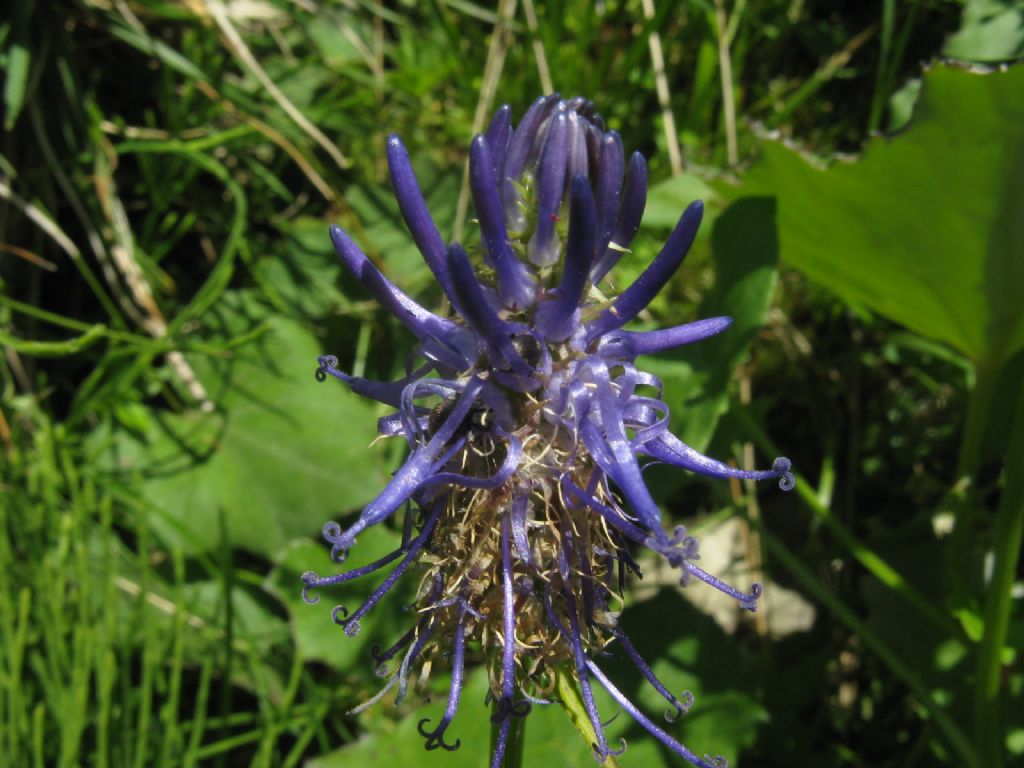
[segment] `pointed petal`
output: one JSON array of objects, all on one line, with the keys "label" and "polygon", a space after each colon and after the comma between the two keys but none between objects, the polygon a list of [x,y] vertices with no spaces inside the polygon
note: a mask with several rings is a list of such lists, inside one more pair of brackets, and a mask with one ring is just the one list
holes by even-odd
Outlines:
[{"label": "pointed petal", "polygon": [[596,174],[595,199],[598,237],[596,255],[604,255],[613,236],[619,203],[619,196],[623,181],[624,154],[621,139],[617,133],[613,131],[603,137],[600,144],[600,156]]},{"label": "pointed petal", "polygon": [[687,207],[674,230],[659,253],[643,273],[596,319],[590,323],[587,329],[588,341],[592,341],[609,332],[617,329],[631,320],[650,303],[677,270],[687,253],[696,235],[703,213],[703,202],[697,201]]},{"label": "pointed petal", "polygon": [[592,456],[601,468],[616,484],[632,510],[646,527],[656,533],[661,531],[660,522],[661,514],[642,477],[638,463],[626,441],[621,419],[616,420],[613,413],[610,417],[602,413],[602,420],[607,419],[612,425],[613,434],[621,430],[613,439],[603,434],[591,420],[585,421],[580,430],[580,435]]},{"label": "pointed petal", "polygon": [[598,346],[598,354],[607,359],[621,359],[632,360],[641,355],[654,354],[709,338],[727,329],[734,322],[731,317],[724,316],[705,319],[665,329],[641,332],[636,332],[619,330],[608,333],[600,338]]},{"label": "pointed petal", "polygon": [[440,469],[438,464],[456,431],[468,414],[482,387],[482,382],[473,378],[458,396],[450,415],[426,445],[415,450],[395,474],[381,493],[365,507],[354,524],[336,538],[336,546],[341,550],[348,550],[355,542],[355,537],[363,530],[379,523],[391,515],[415,493],[424,483]]},{"label": "pointed petal", "polygon": [[530,106],[513,132],[504,160],[501,177],[503,181],[518,179],[524,171],[527,157],[541,124],[557,99],[557,93],[551,97],[540,97]]},{"label": "pointed petal", "polygon": [[660,525],[661,514],[643,479],[633,447],[627,437],[623,421],[622,408],[612,388],[607,367],[599,358],[589,358],[589,367],[593,385],[596,389],[596,409],[599,422],[594,420],[595,414],[591,413],[580,426],[580,435],[595,461],[616,484],[641,522],[657,536],[665,537]]},{"label": "pointed petal", "polygon": [[655,674],[650,666],[639,653],[629,638],[620,627],[612,627],[611,632],[618,640],[636,667],[650,684],[675,710],[674,715],[666,712],[665,717],[669,722],[673,722],[688,710],[693,700],[693,695],[687,691],[681,700],[671,693],[668,689]]},{"label": "pointed petal", "polygon": [[317,357],[319,367],[316,372],[318,380],[323,381],[325,376],[329,375],[347,384],[353,392],[393,407],[400,408],[402,394],[406,386],[429,373],[430,367],[421,368],[408,377],[392,382],[377,381],[360,377],[352,376],[337,368],[338,360],[332,355]]},{"label": "pointed petal", "polygon": [[658,437],[642,444],[639,448],[643,453],[665,463],[711,477],[759,480],[778,478],[780,487],[784,490],[790,490],[793,486],[793,476],[790,470],[791,462],[783,457],[776,458],[771,470],[741,470],[700,453],[669,432],[665,432]]},{"label": "pointed petal", "polygon": [[431,313],[390,282],[341,228],[337,226],[331,226],[330,235],[336,251],[344,264],[363,286],[425,344],[430,343],[430,351],[435,353],[446,365],[461,370],[467,368],[475,359],[470,338],[466,331],[451,321]]},{"label": "pointed petal", "polygon": [[589,183],[585,176],[575,176],[571,186],[569,227],[567,249],[562,278],[557,289],[557,297],[539,304],[535,316],[535,326],[549,341],[563,341],[571,336],[579,324],[579,309],[593,257],[595,237],[595,206]]},{"label": "pointed petal", "polygon": [[592,282],[596,284],[602,280],[618,261],[624,249],[628,249],[640,225],[646,204],[647,186],[647,168],[643,156],[638,152],[634,152],[627,167],[624,187],[617,219],[613,233],[611,243],[604,253],[599,255],[591,275]]},{"label": "pointed petal", "polygon": [[589,164],[585,123],[576,112],[570,110],[567,114],[568,120],[567,168],[567,175],[569,179],[579,176],[589,177]]},{"label": "pointed petal", "polygon": [[512,134],[511,117],[512,111],[510,105],[504,103],[494,114],[486,132],[487,143],[490,149],[494,166],[494,178],[499,179],[508,147]]},{"label": "pointed petal", "polygon": [[534,371],[519,355],[512,342],[513,329],[490,307],[479,284],[468,256],[460,244],[453,243],[448,250],[448,263],[456,293],[463,308],[463,316],[484,343],[493,361],[502,366],[525,378],[529,378]]},{"label": "pointed petal", "polygon": [[404,220],[417,246],[445,294],[451,299],[452,295],[450,280],[445,269],[445,245],[437,227],[430,213],[412,167],[407,150],[397,135],[392,134],[387,141],[387,158],[393,190]]},{"label": "pointed petal", "polygon": [[470,183],[474,204],[479,220],[486,253],[497,274],[499,295],[504,305],[511,309],[524,309],[532,305],[536,294],[536,285],[526,265],[519,260],[509,243],[497,182],[493,169],[494,162],[487,139],[481,135],[475,138],[471,146],[470,159]]},{"label": "pointed petal", "polygon": [[465,613],[460,616],[454,632],[454,649],[452,663],[452,673],[447,704],[445,711],[437,727],[431,731],[426,731],[425,727],[430,718],[420,720],[417,727],[419,732],[426,740],[426,750],[431,751],[440,747],[447,751],[453,751],[459,748],[462,740],[456,739],[454,743],[449,744],[444,741],[445,732],[454,718],[457,711],[463,684],[465,649]]},{"label": "pointed petal", "polygon": [[537,198],[536,228],[528,244],[527,253],[530,261],[539,266],[549,266],[557,262],[560,255],[556,224],[565,190],[565,177],[568,160],[568,137],[569,127],[568,118],[564,112],[558,112],[552,119],[550,127],[538,167],[536,180]]},{"label": "pointed petal", "polygon": [[519,207],[521,198],[515,184],[523,175],[530,150],[533,145],[542,124],[557,101],[558,94],[539,98],[531,105],[514,131],[508,145],[499,177],[502,193],[502,198],[507,227],[510,231],[520,233],[526,225],[526,219]]},{"label": "pointed petal", "polygon": [[587,659],[586,664],[590,671],[598,681],[608,692],[630,715],[636,721],[653,736],[671,750],[699,768],[717,768],[721,763],[708,761],[699,757],[693,752],[670,736],[637,708],[635,704],[617,688],[592,660]]}]

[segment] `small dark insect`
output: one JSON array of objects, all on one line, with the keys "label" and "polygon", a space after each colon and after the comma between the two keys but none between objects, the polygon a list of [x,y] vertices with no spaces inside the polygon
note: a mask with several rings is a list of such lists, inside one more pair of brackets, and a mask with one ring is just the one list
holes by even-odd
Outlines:
[{"label": "small dark insect", "polygon": [[521,334],[512,337],[512,344],[519,356],[532,368],[536,368],[541,359],[541,348],[540,343],[534,336],[527,334]]},{"label": "small dark insect", "polygon": [[[463,437],[469,437],[471,442],[480,437],[490,436],[494,422],[494,411],[478,399],[456,429],[449,443]],[[438,432],[450,416],[456,404],[458,398],[452,397],[440,403],[431,410],[427,420],[427,438],[431,437]]]}]

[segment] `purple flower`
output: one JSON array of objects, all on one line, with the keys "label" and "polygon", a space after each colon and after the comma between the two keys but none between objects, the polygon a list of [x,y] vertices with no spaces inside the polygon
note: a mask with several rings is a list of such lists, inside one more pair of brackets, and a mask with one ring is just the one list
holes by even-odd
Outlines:
[{"label": "purple flower", "polygon": [[446,733],[458,707],[469,640],[488,664],[498,738],[491,766],[501,765],[512,717],[525,717],[533,704],[549,702],[558,668],[574,673],[597,740],[593,747],[599,761],[611,754],[592,690],[599,684],[657,739],[696,766],[721,766],[724,759],[697,756],[636,708],[605,675],[595,660],[606,647],[617,645],[672,708],[670,722],[690,706],[692,694],[675,695],[662,684],[617,624],[624,574],[638,570],[630,550],[647,546],[680,570],[683,583],[695,576],[754,611],[761,585],[745,594],[698,568],[698,544],[680,525],[668,533],[640,471],[644,457],[716,478],[777,479],[785,491],[794,486],[788,459],[777,458],[769,471],[739,470],[697,452],[672,435],[659,379],[635,367],[635,358],[698,341],[726,330],[731,321],[723,316],[651,332],[624,330],[670,280],[692,244],[704,211],[700,201],[688,206],[659,254],[633,283],[615,297],[605,297],[600,285],[638,230],[646,199],[646,165],[639,152],[625,160],[621,141],[582,98],[562,100],[556,95],[536,100],[513,131],[507,105],[470,147],[470,184],[480,228],[479,265],[458,242],[445,246],[417,184],[405,148],[395,135],[386,148],[395,194],[409,230],[455,311],[451,318],[428,312],[387,279],[342,229],[330,228],[335,249],[354,276],[417,337],[421,365],[397,382],[378,382],[347,375],[333,356],[320,357],[319,380],[333,375],[359,393],[396,408],[378,424],[381,435],[405,438],[411,455],[347,530],[331,521],[322,532],[340,563],[364,530],[405,509],[402,546],[373,564],[335,575],[304,574],[305,598],[316,603],[313,590],[392,568],[374,592],[354,612],[338,606],[333,615],[349,637],[360,631],[360,621],[410,568],[419,574],[415,625],[389,648],[371,652],[386,683],[372,703],[396,686],[398,700],[405,695],[413,668],[429,670],[435,660],[451,660],[452,678],[445,712],[437,722],[420,721],[427,749],[459,747]]}]

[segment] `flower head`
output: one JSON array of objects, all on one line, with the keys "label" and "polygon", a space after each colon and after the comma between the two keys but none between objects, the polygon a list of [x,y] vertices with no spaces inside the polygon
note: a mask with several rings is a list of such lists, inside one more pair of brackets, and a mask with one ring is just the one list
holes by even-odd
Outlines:
[{"label": "flower head", "polygon": [[458,747],[447,732],[459,704],[468,644],[480,649],[488,668],[495,723],[500,729],[491,765],[500,766],[511,721],[552,696],[556,669],[573,673],[596,736],[595,755],[600,761],[611,753],[592,691],[599,684],[657,739],[697,766],[722,765],[720,758],[700,758],[636,708],[609,680],[595,660],[605,648],[616,644],[671,707],[670,720],[690,707],[691,694],[675,695],[662,684],[617,624],[625,574],[638,569],[630,550],[648,546],[680,571],[683,582],[694,576],[754,610],[761,586],[740,592],[697,567],[698,544],[681,526],[667,532],[640,470],[644,458],[718,478],[777,479],[784,490],[793,487],[788,460],[780,458],[765,472],[736,469],[699,453],[672,435],[659,379],[635,367],[635,358],[698,341],[724,331],[732,321],[724,316],[650,332],[623,330],[673,277],[695,237],[704,210],[700,201],[688,206],[659,254],[630,286],[614,297],[603,295],[601,283],[636,234],[645,205],[647,180],[644,158],[636,152],[626,161],[621,141],[583,99],[562,100],[556,95],[536,100],[513,130],[510,107],[499,108],[486,132],[472,140],[469,183],[480,228],[479,266],[458,242],[446,247],[428,210],[402,143],[393,135],[386,146],[395,195],[410,232],[454,310],[451,317],[430,313],[388,280],[340,227],[330,228],[337,254],[356,278],[416,336],[421,364],[396,383],[372,381],[343,373],[334,357],[320,357],[319,380],[331,376],[396,410],[380,420],[379,433],[405,439],[411,451],[406,462],[348,529],[329,522],[322,531],[336,561],[342,562],[362,531],[406,509],[402,546],[373,564],[331,576],[304,574],[306,599],[315,602],[314,590],[392,568],[367,600],[352,612],[338,606],[333,616],[349,636],[359,633],[361,620],[408,570],[419,573],[415,623],[392,647],[372,651],[385,685],[373,702],[395,687],[403,698],[413,671],[450,658],[452,676],[447,706],[438,722],[420,721],[427,749]]}]

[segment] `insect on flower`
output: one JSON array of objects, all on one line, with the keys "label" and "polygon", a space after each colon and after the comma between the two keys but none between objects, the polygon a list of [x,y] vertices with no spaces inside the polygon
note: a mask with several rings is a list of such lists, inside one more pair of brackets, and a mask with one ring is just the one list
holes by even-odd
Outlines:
[{"label": "insect on flower", "polygon": [[317,378],[335,377],[359,393],[396,409],[379,422],[380,435],[404,438],[410,457],[348,529],[330,521],[322,531],[336,561],[343,561],[361,532],[405,510],[402,546],[374,563],[335,575],[303,574],[307,602],[318,601],[314,591],[392,568],[363,604],[351,612],[339,605],[333,615],[349,637],[360,632],[360,622],[408,571],[419,574],[414,623],[390,648],[371,651],[384,686],[360,711],[397,687],[397,700],[405,696],[413,671],[450,663],[452,674],[447,704],[437,725],[419,722],[428,749],[457,749],[447,732],[460,703],[468,645],[479,650],[487,667],[497,736],[491,766],[501,765],[512,720],[553,699],[557,671],[572,674],[596,737],[593,749],[598,761],[619,752],[608,745],[593,691],[598,684],[657,739],[697,767],[722,766],[725,760],[695,754],[637,708],[610,680],[595,660],[607,647],[623,652],[671,707],[670,721],[687,710],[693,696],[669,692],[619,627],[622,585],[636,565],[630,550],[644,546],[660,554],[687,579],[701,580],[754,611],[761,587],[740,592],[697,567],[698,544],[681,525],[668,532],[640,471],[644,458],[718,478],[776,479],[785,491],[794,486],[788,459],[777,458],[769,471],[740,470],[701,454],[672,435],[659,379],[635,366],[636,358],[707,338],[728,329],[730,318],[717,317],[650,332],[624,330],[676,273],[695,236],[704,211],[700,201],[688,206],[661,251],[635,281],[615,297],[604,296],[602,282],[634,237],[646,203],[646,162],[638,152],[626,160],[619,135],[607,130],[589,101],[551,96],[536,100],[513,130],[510,107],[504,105],[470,147],[470,184],[480,231],[479,266],[458,242],[446,247],[424,201],[404,146],[395,135],[388,140],[387,155],[394,192],[411,235],[454,310],[450,317],[429,312],[388,280],[340,227],[329,230],[340,259],[365,288],[416,337],[420,365],[395,383],[348,376],[331,356],[320,357]]}]

